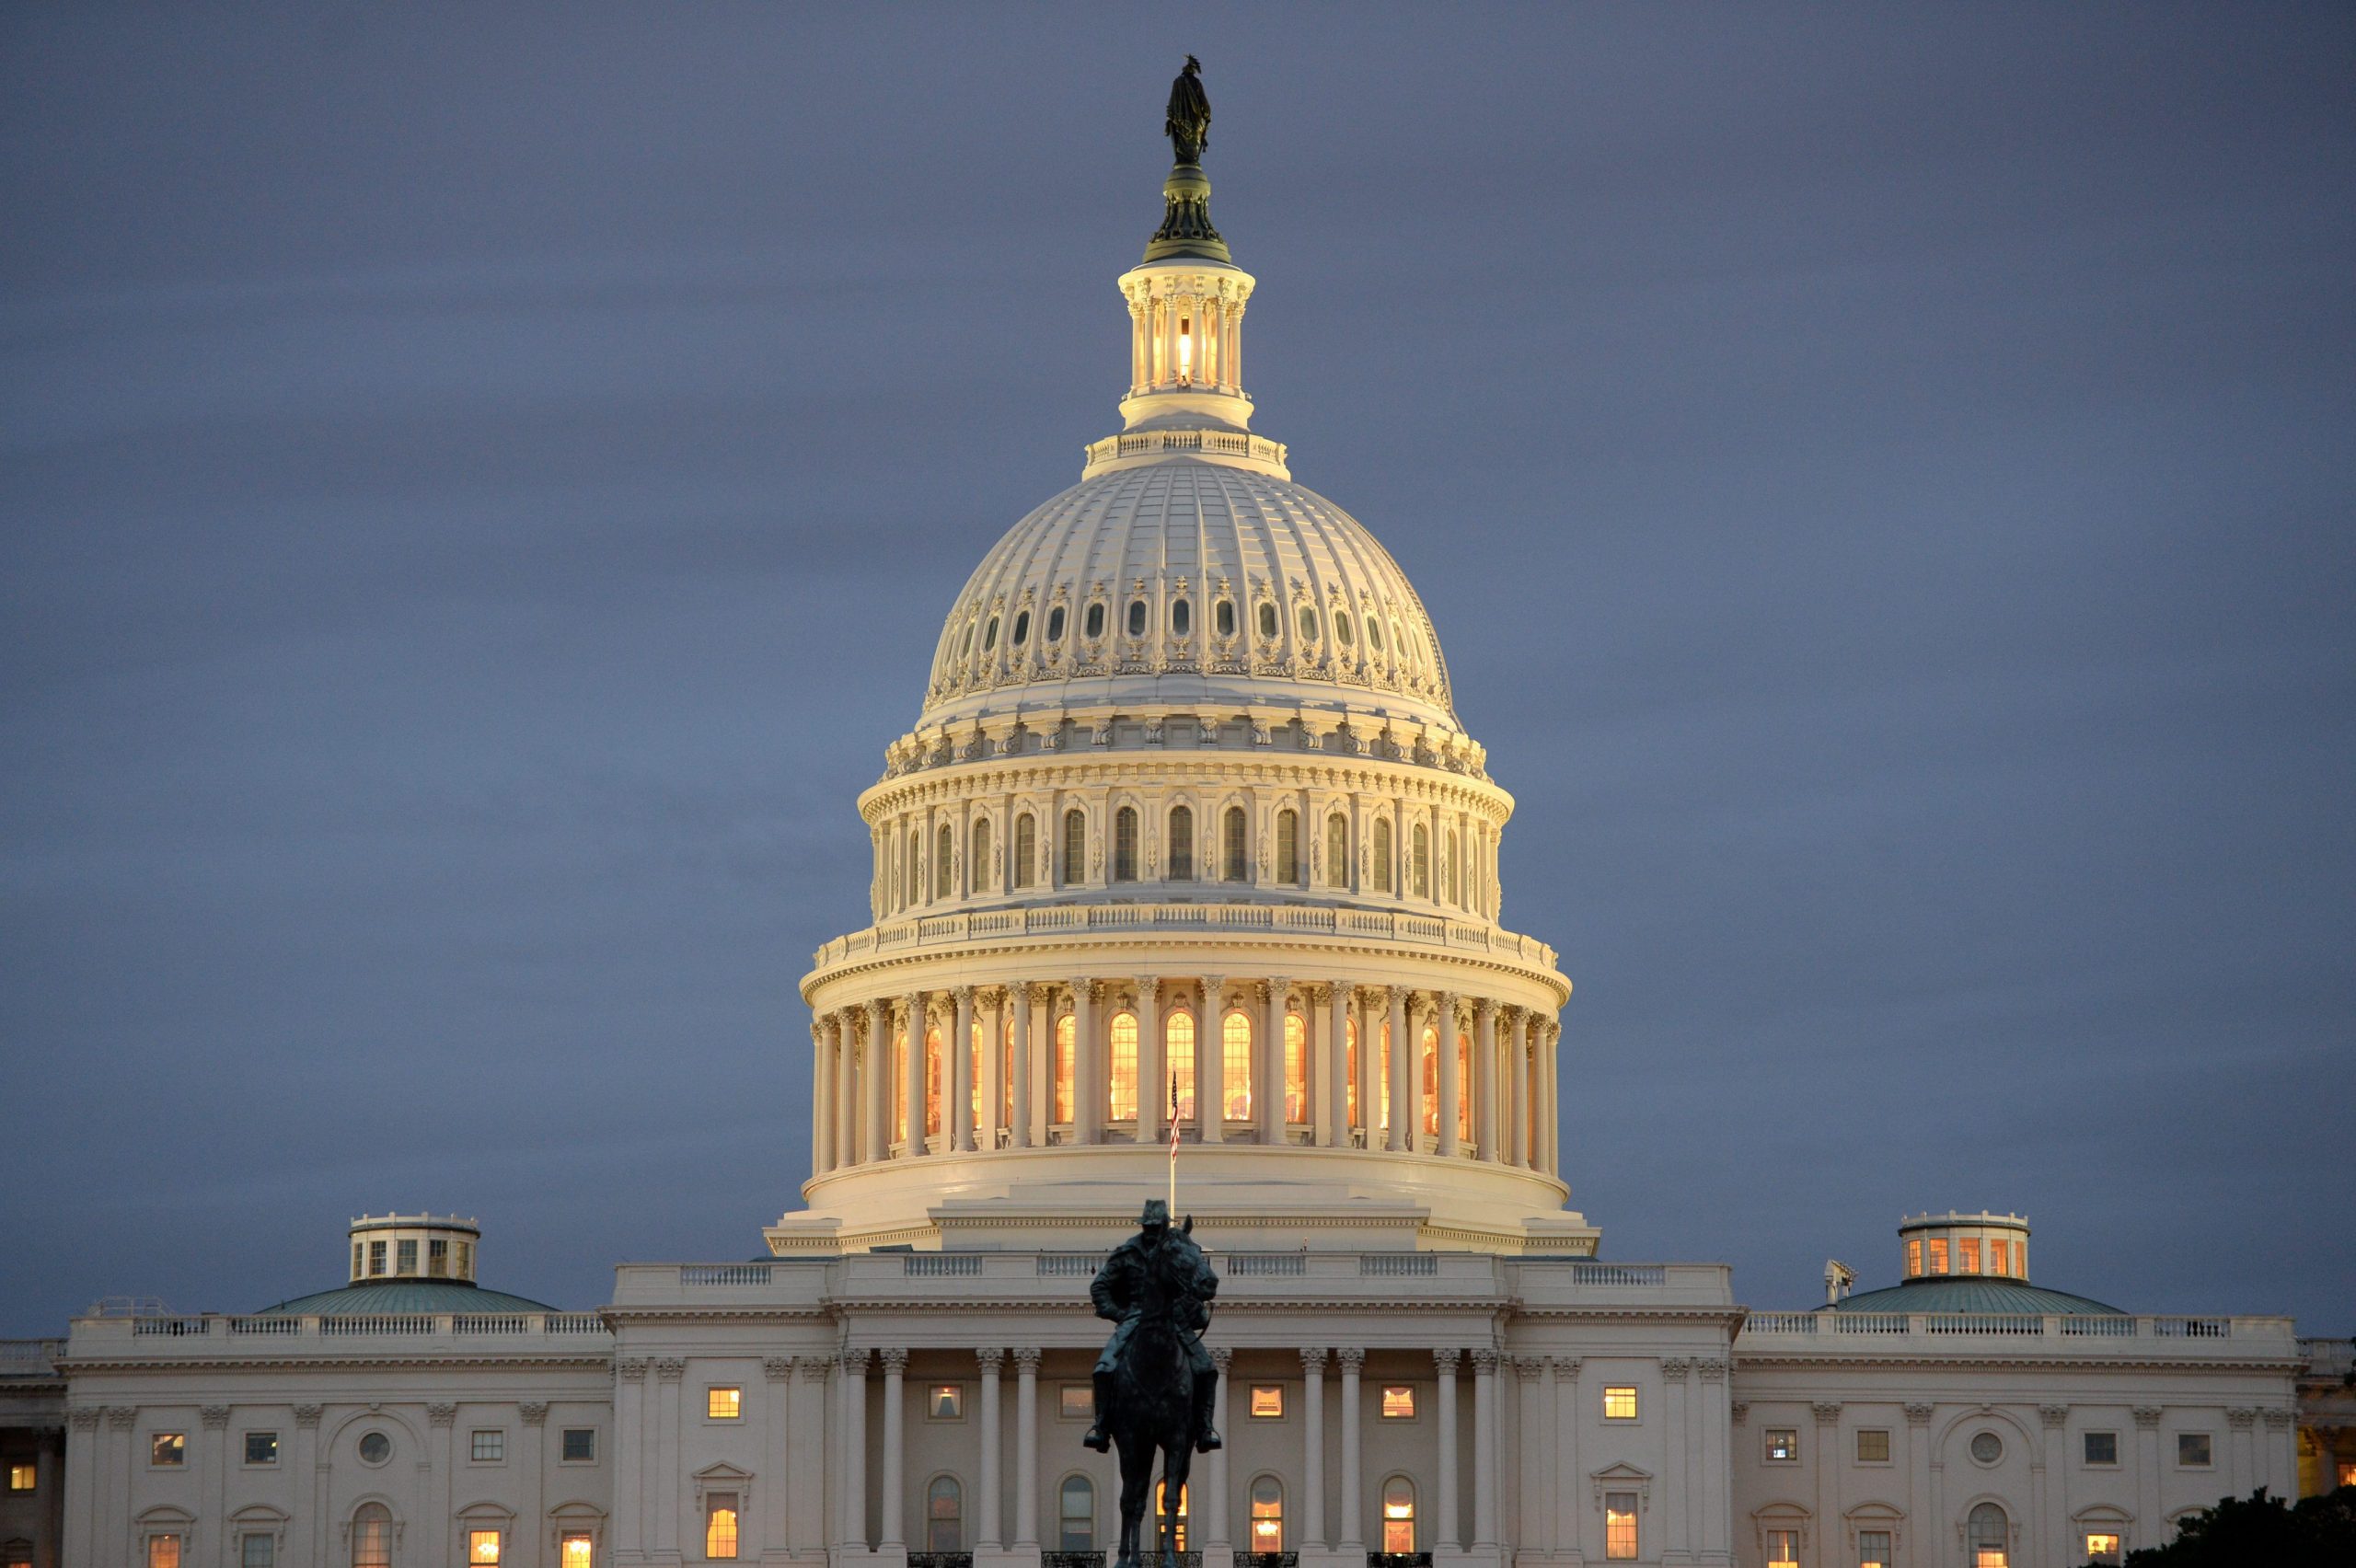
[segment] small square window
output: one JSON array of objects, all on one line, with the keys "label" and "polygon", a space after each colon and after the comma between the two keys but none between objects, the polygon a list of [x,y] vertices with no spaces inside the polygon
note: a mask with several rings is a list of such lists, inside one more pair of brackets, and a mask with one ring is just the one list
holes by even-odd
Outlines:
[{"label": "small square window", "polygon": [[2117,1433],[2106,1431],[2098,1432],[2090,1431],[2083,1435],[2084,1462],[2089,1466],[2116,1466],[2119,1462]]},{"label": "small square window", "polygon": [[964,1391],[962,1384],[935,1384],[928,1389],[927,1411],[928,1419],[939,1421],[956,1421],[964,1418]]},{"label": "small square window", "polygon": [[1606,1386],[1603,1391],[1603,1415],[1608,1420],[1634,1421],[1638,1417],[1637,1389],[1633,1386]]},{"label": "small square window", "polygon": [[707,1389],[707,1414],[709,1419],[733,1421],[740,1419],[742,1414],[742,1389],[735,1386],[712,1386]]},{"label": "small square window", "polygon": [[147,1540],[147,1568],[183,1568],[183,1538],[175,1533],[150,1536]]},{"label": "small square window", "polygon": [[1250,1415],[1255,1418],[1281,1418],[1284,1413],[1283,1388],[1279,1385],[1253,1385],[1250,1393]]},{"label": "small square window", "polygon": [[566,1428],[561,1431],[560,1445],[560,1458],[563,1462],[573,1463],[594,1462],[596,1457],[596,1433],[595,1428]]},{"label": "small square window", "polygon": [[482,1463],[504,1461],[504,1430],[490,1429],[479,1429],[472,1432],[470,1456],[474,1462]]},{"label": "small square window", "polygon": [[278,1461],[279,1442],[277,1433],[271,1431],[248,1431],[244,1435],[244,1463],[249,1466],[274,1466]]},{"label": "small square window", "polygon": [[2116,1564],[2122,1561],[2120,1534],[2108,1531],[2088,1531],[2084,1535],[2085,1557],[2091,1563]]},{"label": "small square window", "polygon": [[1386,1385],[1381,1389],[1380,1412],[1381,1419],[1413,1419],[1415,1414],[1415,1389],[1410,1385]]},{"label": "small square window", "polygon": [[1067,1383],[1060,1386],[1058,1392],[1058,1412],[1061,1418],[1068,1420],[1093,1420],[1093,1388],[1088,1384]]},{"label": "small square window", "polygon": [[1770,1427],[1765,1430],[1765,1457],[1769,1462],[1796,1462],[1799,1457],[1796,1429]]},{"label": "small square window", "polygon": [[10,1462],[7,1467],[7,1492],[14,1493],[30,1493],[36,1490],[38,1482],[37,1463],[32,1461]]},{"label": "small square window", "polygon": [[249,1533],[240,1538],[238,1568],[276,1568],[275,1537],[268,1534]]},{"label": "small square window", "polygon": [[151,1464],[159,1467],[179,1467],[184,1464],[186,1441],[184,1433],[156,1433],[151,1437]]},{"label": "small square window", "polygon": [[470,1568],[479,1568],[482,1565],[497,1565],[501,1561],[502,1533],[495,1529],[476,1529],[468,1531],[468,1552],[466,1560]]},{"label": "small square window", "polygon": [[1860,1429],[1855,1435],[1855,1450],[1857,1461],[1863,1463],[1888,1463],[1890,1457],[1890,1433],[1885,1429]]},{"label": "small square window", "polygon": [[2209,1468],[2212,1462],[2211,1435],[2206,1433],[2180,1433],[2177,1436],[2177,1464],[2184,1468]]},{"label": "small square window", "polygon": [[567,1530],[561,1535],[559,1568],[594,1568],[594,1539],[589,1531]]}]

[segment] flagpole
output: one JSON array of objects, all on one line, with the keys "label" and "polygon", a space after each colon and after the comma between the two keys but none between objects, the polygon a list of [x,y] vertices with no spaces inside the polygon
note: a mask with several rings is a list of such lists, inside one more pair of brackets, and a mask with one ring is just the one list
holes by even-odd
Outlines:
[{"label": "flagpole", "polygon": [[1174,1221],[1176,1212],[1175,1187],[1176,1159],[1179,1142],[1179,1101],[1176,1076],[1173,1068],[1170,1076],[1170,1106],[1171,1136],[1169,1148],[1169,1206]]}]

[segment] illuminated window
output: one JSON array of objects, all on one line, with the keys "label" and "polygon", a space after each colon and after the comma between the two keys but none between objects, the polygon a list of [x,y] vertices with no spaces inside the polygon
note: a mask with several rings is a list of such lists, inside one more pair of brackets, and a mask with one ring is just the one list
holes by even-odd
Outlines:
[{"label": "illuminated window", "polygon": [[1223,816],[1223,878],[1230,882],[1242,882],[1248,879],[1248,817],[1243,808],[1237,806],[1228,808]]},{"label": "illuminated window", "polygon": [[739,1538],[737,1495],[733,1493],[712,1493],[706,1497],[706,1557],[714,1560],[734,1560],[738,1555]]},{"label": "illuminated window", "polygon": [[173,1468],[184,1465],[186,1447],[185,1434],[166,1432],[154,1434],[151,1437],[151,1464],[159,1467]]},{"label": "illuminated window", "polygon": [[1054,1041],[1053,1121],[1067,1125],[1073,1121],[1076,1059],[1076,1021],[1073,1014],[1066,1013],[1057,1020]]},{"label": "illuminated window", "polygon": [[1050,609],[1045,634],[1045,641],[1051,643],[1060,642],[1064,631],[1066,620],[1066,610],[1064,605],[1057,605]]},{"label": "illuminated window", "polygon": [[1264,602],[1258,606],[1256,617],[1259,637],[1265,640],[1273,640],[1278,636],[1278,621],[1276,612],[1273,604]]},{"label": "illuminated window", "polygon": [[1138,817],[1134,808],[1123,807],[1115,813],[1113,881],[1134,882],[1138,878]]},{"label": "illuminated window", "polygon": [[991,855],[991,827],[987,820],[976,819],[971,826],[969,838],[971,869],[969,893],[979,894],[988,892],[985,879],[988,878]]},{"label": "illuminated window", "polygon": [[1459,1084],[1458,1107],[1458,1132],[1461,1140],[1470,1144],[1473,1136],[1474,1081],[1472,1064],[1472,1043],[1469,1035],[1460,1032],[1457,1037],[1458,1080]]},{"label": "illuminated window", "polygon": [[1326,862],[1326,885],[1334,889],[1347,889],[1349,882],[1348,823],[1341,813],[1335,813],[1329,816],[1326,827],[1325,859]]},{"label": "illuminated window", "polygon": [[1634,1386],[1606,1386],[1603,1391],[1603,1415],[1608,1420],[1634,1421],[1638,1417],[1637,1390]]},{"label": "illuminated window", "polygon": [[417,1274],[419,1268],[419,1250],[416,1239],[398,1239],[396,1250],[396,1272],[398,1275],[411,1276]]},{"label": "illuminated window", "polygon": [[[1182,1485],[1179,1491],[1177,1512],[1173,1533],[1173,1549],[1182,1552],[1187,1550],[1187,1528],[1189,1518],[1190,1486]],[[1158,1536],[1160,1526],[1167,1506],[1166,1482],[1156,1480],[1151,1508],[1146,1523],[1148,1528]]]},{"label": "illuminated window", "polygon": [[32,1461],[15,1461],[7,1465],[7,1492],[14,1493],[30,1493],[37,1489],[38,1482],[37,1463]]},{"label": "illuminated window", "polygon": [[393,1528],[390,1512],[381,1504],[370,1503],[361,1506],[353,1516],[350,1531],[352,1568],[390,1568]]},{"label": "illuminated window", "polygon": [[2211,1435],[2204,1433],[2180,1433],[2177,1436],[2177,1464],[2184,1468],[2209,1468],[2212,1462],[2212,1455]]},{"label": "illuminated window", "polygon": [[1387,894],[1392,890],[1392,825],[1388,819],[1378,819],[1373,825],[1373,882],[1375,891]]},{"label": "illuminated window", "polygon": [[467,1562],[470,1565],[497,1565],[501,1561],[501,1532],[495,1529],[474,1529],[468,1532]]},{"label": "illuminated window", "polygon": [[1765,1431],[1765,1458],[1772,1462],[1796,1462],[1799,1457],[1796,1429],[1770,1427]]},{"label": "illuminated window", "polygon": [[1891,1568],[1891,1532],[1880,1530],[1861,1530],[1858,1535],[1859,1568]]},{"label": "illuminated window", "polygon": [[1946,1275],[1948,1272],[1948,1251],[1946,1239],[1940,1238],[1932,1238],[1926,1243],[1926,1253],[1927,1272],[1933,1275]]},{"label": "illuminated window", "polygon": [[1908,1277],[1920,1277],[1923,1271],[1923,1250],[1920,1239],[1908,1239],[1905,1243],[1905,1270]]},{"label": "illuminated window", "polygon": [[1138,1117],[1138,1031],[1136,1014],[1125,1009],[1114,1014],[1110,1024],[1110,1069],[1107,1098],[1107,1116],[1114,1122],[1135,1121]]},{"label": "illuminated window", "polygon": [[953,830],[946,823],[939,827],[936,836],[934,864],[934,898],[939,899],[950,897],[953,891],[954,858],[954,845]]},{"label": "illuminated window", "polygon": [[2010,1274],[2008,1240],[1992,1238],[1987,1240],[1988,1261],[1988,1272],[1993,1275],[2004,1276]]},{"label": "illuminated window", "polygon": [[955,1478],[944,1475],[934,1478],[927,1487],[926,1508],[926,1550],[936,1552],[956,1552],[963,1548],[962,1512],[962,1487]]},{"label": "illuminated window", "polygon": [[473,1462],[484,1463],[504,1461],[504,1430],[481,1429],[471,1432],[470,1458]]},{"label": "illuminated window", "polygon": [[1001,1088],[1001,1101],[999,1125],[1011,1128],[1014,1121],[1016,1078],[1013,1062],[1013,1032],[1012,1009],[1028,1005],[1027,987],[1019,997],[1011,991],[999,1010],[999,1082]]},{"label": "illuminated window", "polygon": [[448,1271],[449,1243],[445,1239],[429,1239],[427,1250],[427,1277],[446,1277]]},{"label": "illuminated window", "polygon": [[1345,1114],[1347,1124],[1353,1127],[1362,1126],[1359,1098],[1361,1066],[1357,1019],[1345,1017]]},{"label": "illuminated window", "polygon": [[1380,1409],[1380,1419],[1388,1420],[1414,1419],[1416,1412],[1415,1390],[1411,1385],[1386,1385],[1381,1389]]},{"label": "illuminated window", "polygon": [[1378,1031],[1379,1055],[1374,1064],[1373,1072],[1377,1089],[1378,1126],[1387,1131],[1390,1124],[1391,1075],[1390,1055],[1391,1051],[1390,1025],[1387,1020],[1380,1025]]},{"label": "illuminated window", "polygon": [[2122,1546],[2120,1534],[2110,1531],[2090,1531],[2084,1534],[2084,1545],[2085,1556],[2088,1562],[2094,1563],[2115,1564],[2122,1562]]},{"label": "illuminated window", "polygon": [[591,1533],[586,1531],[567,1530],[560,1537],[560,1552],[559,1568],[594,1568],[594,1541]]},{"label": "illuminated window", "polygon": [[712,1386],[707,1389],[707,1414],[709,1419],[732,1421],[740,1419],[742,1414],[742,1390],[740,1387],[727,1386]]},{"label": "illuminated window", "polygon": [[1066,812],[1063,821],[1063,882],[1065,885],[1078,885],[1086,880],[1086,828],[1084,813],[1076,808]]},{"label": "illuminated window", "polygon": [[1771,1529],[1766,1532],[1766,1546],[1767,1568],[1798,1568],[1798,1546],[1800,1532],[1796,1529]]},{"label": "illuminated window", "polygon": [[1019,889],[1034,885],[1034,869],[1036,854],[1036,822],[1033,813],[1025,813],[1018,817],[1015,824],[1013,844],[1012,885]]},{"label": "illuminated window", "polygon": [[1252,1032],[1249,1019],[1242,1010],[1230,1010],[1225,1015],[1222,1025],[1222,1088],[1225,1102],[1223,1116],[1226,1121],[1249,1121],[1252,1115],[1251,1059]]},{"label": "illuminated window", "polygon": [[1274,881],[1280,884],[1297,884],[1299,881],[1299,868],[1298,817],[1294,811],[1287,809],[1278,812],[1276,819]]},{"label": "illuminated window", "polygon": [[595,1428],[564,1428],[560,1437],[560,1460],[566,1463],[593,1463],[596,1457],[596,1433]]},{"label": "illuminated window", "polygon": [[2007,1518],[2003,1509],[1993,1503],[1983,1503],[1971,1509],[1966,1522],[1966,1561],[1970,1568],[2008,1568],[2009,1530]]},{"label": "illuminated window", "polygon": [[1250,1551],[1273,1553],[1284,1551],[1283,1505],[1283,1487],[1276,1477],[1265,1474],[1253,1479],[1249,1493],[1250,1523]]},{"label": "illuminated window", "polygon": [[1887,1429],[1863,1429],[1855,1434],[1855,1453],[1857,1461],[1863,1463],[1888,1463],[1890,1458],[1889,1433]]},{"label": "illuminated window", "polygon": [[1195,1025],[1193,1014],[1181,1010],[1172,1012],[1165,1021],[1164,1067],[1175,1087],[1176,1108],[1172,1116],[1181,1123],[1194,1120],[1196,1115],[1197,1063]]},{"label": "illuminated window", "polygon": [[944,1130],[941,1124],[946,1097],[943,1079],[945,1064],[941,1033],[937,1028],[928,1028],[924,1038],[926,1090],[924,1131],[928,1136],[939,1135]]},{"label": "illuminated window", "polygon": [[1093,1549],[1093,1512],[1094,1497],[1092,1482],[1085,1476],[1075,1475],[1065,1478],[1058,1490],[1058,1548],[1067,1551],[1088,1551]]},{"label": "illuminated window", "polygon": [[1415,1496],[1413,1482],[1403,1476],[1392,1476],[1383,1482],[1381,1493],[1382,1551],[1388,1553],[1413,1553],[1415,1550]]},{"label": "illuminated window", "polygon": [[930,1386],[927,1397],[927,1413],[929,1419],[939,1421],[961,1421],[964,1416],[963,1385],[945,1383]]},{"label": "illuminated window", "polygon": [[1307,1023],[1300,1014],[1288,1011],[1285,1020],[1285,1115],[1288,1123],[1301,1124],[1308,1121],[1307,1082],[1308,1073]]},{"label": "illuminated window", "polygon": [[1606,1558],[1612,1561],[1634,1560],[1638,1557],[1637,1494],[1633,1493],[1606,1493],[1605,1497]]},{"label": "illuminated window", "polygon": [[1423,899],[1429,896],[1429,847],[1426,828],[1420,823],[1414,826],[1411,840],[1411,891],[1414,896]]},{"label": "illuminated window", "polygon": [[1976,1274],[1980,1273],[1980,1247],[1978,1238],[1958,1238],[1958,1268],[1959,1273],[1966,1274]]},{"label": "illuminated window", "polygon": [[1191,881],[1194,877],[1194,827],[1192,811],[1184,805],[1172,808],[1168,822],[1168,860],[1167,876],[1169,880]]},{"label": "illuminated window", "polygon": [[146,1557],[147,1568],[180,1568],[182,1562],[182,1538],[177,1534],[160,1534],[148,1537]]},{"label": "illuminated window", "polygon": [[2119,1463],[2117,1433],[2108,1431],[2097,1432],[2090,1431],[2083,1434],[2084,1462],[2089,1466],[2115,1466]]},{"label": "illuminated window", "polygon": [[1438,1036],[1436,1029],[1426,1024],[1421,1034],[1420,1067],[1423,1133],[1436,1136],[1438,1131]]},{"label": "illuminated window", "polygon": [[[276,1538],[271,1534],[249,1533],[239,1537],[238,1568],[276,1568]],[[29,1568],[29,1563],[25,1563],[22,1568]]]},{"label": "illuminated window", "polygon": [[987,1043],[988,1029],[978,1019],[970,1032],[968,1051],[969,1116],[977,1132],[986,1125],[981,1090],[984,1079],[983,1065]]},{"label": "illuminated window", "polygon": [[1093,1386],[1083,1383],[1067,1383],[1060,1386],[1058,1399],[1058,1412],[1061,1417],[1068,1420],[1093,1420]]},{"label": "illuminated window", "polygon": [[2337,1469],[2337,1484],[2343,1487],[2350,1486],[2356,1486],[2356,1462],[2339,1462]]},{"label": "illuminated window", "polygon": [[1281,1418],[1285,1412],[1282,1385],[1255,1385],[1251,1388],[1249,1412],[1254,1418]]}]

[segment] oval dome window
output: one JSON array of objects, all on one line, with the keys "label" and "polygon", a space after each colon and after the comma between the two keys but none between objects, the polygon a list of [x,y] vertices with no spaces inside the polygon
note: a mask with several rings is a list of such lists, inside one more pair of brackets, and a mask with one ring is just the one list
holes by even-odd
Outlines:
[{"label": "oval dome window", "polygon": [[1171,616],[1172,633],[1175,636],[1183,638],[1191,634],[1191,607],[1188,600],[1181,598],[1172,602]]},{"label": "oval dome window", "polygon": [[1146,601],[1140,598],[1132,601],[1127,609],[1127,632],[1130,637],[1140,637],[1145,634],[1148,610]]},{"label": "oval dome window", "polygon": [[1233,637],[1235,630],[1234,606],[1231,601],[1221,600],[1215,605],[1215,630],[1220,638]]},{"label": "oval dome window", "polygon": [[1317,616],[1313,608],[1304,605],[1298,610],[1297,622],[1300,637],[1305,640],[1314,640],[1317,636]]},{"label": "oval dome window", "polygon": [[993,616],[987,624],[982,646],[985,653],[994,651],[998,636],[999,622],[999,617]]},{"label": "oval dome window", "polygon": [[1051,644],[1061,640],[1065,627],[1066,612],[1062,605],[1051,608],[1044,639]]},{"label": "oval dome window", "polygon": [[1350,618],[1345,611],[1336,611],[1334,619],[1336,637],[1345,647],[1353,643],[1353,633]]},{"label": "oval dome window", "polygon": [[1026,643],[1032,614],[1026,609],[1018,613],[1012,628],[1011,639],[1011,646],[1022,647]]},{"label": "oval dome window", "polygon": [[1257,618],[1259,634],[1263,640],[1274,640],[1278,633],[1276,611],[1272,604],[1264,603],[1259,607]]},{"label": "oval dome window", "polygon": [[1370,617],[1366,625],[1369,644],[1372,650],[1380,654],[1383,649],[1381,625],[1379,619]]},{"label": "oval dome window", "polygon": [[1101,637],[1103,633],[1105,615],[1103,604],[1098,603],[1089,605],[1084,624],[1084,632],[1087,637],[1092,639]]},{"label": "oval dome window", "polygon": [[958,656],[962,659],[971,653],[975,628],[969,623],[961,639]]}]

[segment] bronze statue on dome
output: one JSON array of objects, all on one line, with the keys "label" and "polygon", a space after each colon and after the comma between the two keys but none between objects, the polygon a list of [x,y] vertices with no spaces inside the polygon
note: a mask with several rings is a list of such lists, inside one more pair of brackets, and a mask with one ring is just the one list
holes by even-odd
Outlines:
[{"label": "bronze statue on dome", "polygon": [[1166,112],[1165,133],[1172,143],[1176,165],[1197,165],[1206,147],[1212,111],[1199,76],[1199,61],[1189,53],[1180,75],[1173,82]]}]

